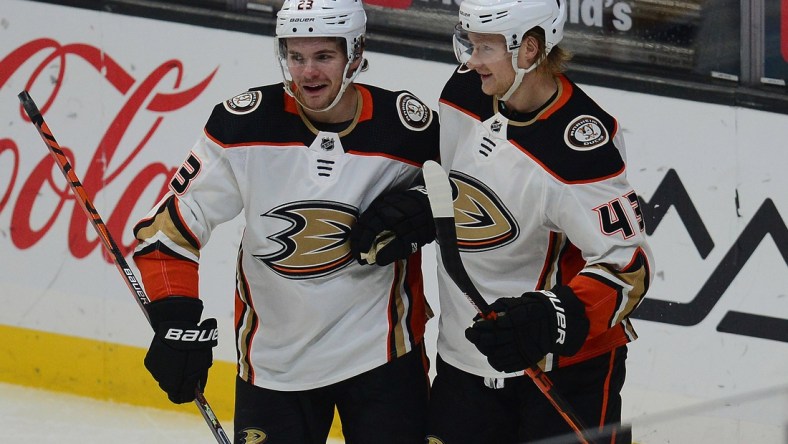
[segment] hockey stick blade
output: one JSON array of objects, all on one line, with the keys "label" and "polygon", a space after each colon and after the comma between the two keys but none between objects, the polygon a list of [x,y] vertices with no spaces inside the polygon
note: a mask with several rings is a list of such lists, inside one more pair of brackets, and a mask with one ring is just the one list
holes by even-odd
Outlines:
[{"label": "hockey stick blade", "polygon": [[[22,91],[18,97],[23,108],[31,121],[35,126],[54,160],[65,177],[79,205],[85,213],[101,240],[107,253],[112,257],[114,263],[150,324],[150,320],[145,305],[150,301],[132,270],[129,266],[87,193],[60,145],[58,144],[35,103],[27,91]],[[203,395],[201,388],[197,387],[195,391],[195,403],[219,444],[231,444],[230,440],[224,431],[212,409]]]},{"label": "hockey stick blade", "polygon": [[[450,277],[484,319],[493,319],[497,316],[472,282],[462,262],[457,242],[456,229],[454,214],[452,190],[449,177],[440,165],[433,161],[426,161],[422,169],[430,205],[433,215],[436,231],[436,240],[440,251],[441,261]],[[559,394],[550,379],[537,365],[524,370],[556,410],[573,430],[580,442],[586,444],[591,443],[583,432],[584,428],[581,422],[570,406]]]}]

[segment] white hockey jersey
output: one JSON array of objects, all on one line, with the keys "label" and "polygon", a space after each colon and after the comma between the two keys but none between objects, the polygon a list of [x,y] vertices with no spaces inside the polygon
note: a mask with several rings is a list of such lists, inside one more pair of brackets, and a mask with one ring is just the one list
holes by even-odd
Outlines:
[{"label": "white hockey jersey", "polygon": [[393,92],[358,83],[359,107],[353,122],[339,133],[317,129],[301,112],[293,99],[284,93],[282,83],[253,89],[216,106],[206,125],[203,134],[171,182],[168,194],[134,229],[139,242],[133,257],[152,301],[172,295],[198,297],[198,267],[201,247],[207,243],[213,228],[243,212],[246,223],[237,259],[237,284],[235,294],[235,329],[239,375],[253,384],[275,390],[307,390],[339,382],[383,364],[410,351],[422,341],[427,314],[419,254],[385,267],[360,266],[351,257],[348,240],[350,229],[359,214],[381,193],[410,186],[424,161],[438,158],[438,123],[433,111],[407,91]]},{"label": "white hockey jersey", "polygon": [[[567,284],[584,303],[591,325],[588,339],[579,352],[571,357],[548,356],[539,365],[546,371],[595,357],[637,338],[627,317],[642,299],[650,283],[652,263],[637,196],[625,177],[624,146],[615,121],[564,75],[557,78],[559,89],[553,100],[526,121],[513,121],[501,114],[497,99],[483,94],[478,73],[457,70],[444,88],[440,99],[441,165],[449,172],[453,190],[457,235],[463,263],[482,296],[490,303],[501,297],[515,297],[527,292]],[[439,264],[440,311],[438,353],[446,362],[466,372],[486,377],[508,376],[494,370],[483,355],[464,337],[464,330],[471,325],[476,312]]]}]

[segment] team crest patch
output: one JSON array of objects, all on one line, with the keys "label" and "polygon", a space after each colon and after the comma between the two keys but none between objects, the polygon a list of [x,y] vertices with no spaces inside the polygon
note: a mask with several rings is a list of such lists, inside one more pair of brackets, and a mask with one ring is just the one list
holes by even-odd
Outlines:
[{"label": "team crest patch", "polygon": [[400,119],[405,126],[414,131],[421,131],[425,129],[430,125],[432,118],[431,110],[422,102],[410,93],[402,93],[397,99],[397,105]]},{"label": "team crest patch", "polygon": [[262,92],[258,91],[247,91],[236,96],[224,102],[224,107],[230,112],[234,114],[241,115],[250,113],[258,107],[261,101]]},{"label": "team crest patch", "polygon": [[240,442],[244,444],[264,444],[267,440],[267,434],[263,431],[259,429],[251,428],[247,428],[239,432],[239,437],[244,440]]},{"label": "team crest patch", "polygon": [[358,208],[338,202],[315,200],[286,203],[263,214],[262,218],[272,218],[285,222],[288,226],[267,238],[279,247],[274,251],[252,255],[276,273],[284,278],[297,280],[315,278],[329,275],[349,265],[353,260],[351,253],[349,240],[351,228],[358,218]]},{"label": "team crest patch", "polygon": [[567,127],[565,133],[565,142],[571,148],[580,151],[584,151],[591,150],[608,142],[609,136],[603,124],[595,117],[588,115],[582,115],[573,120]]},{"label": "team crest patch", "polygon": [[492,189],[477,179],[473,177],[457,171],[452,171],[450,177],[452,188],[454,214],[458,246],[461,251],[465,252],[494,250],[510,243],[519,237],[519,226],[511,213]]}]

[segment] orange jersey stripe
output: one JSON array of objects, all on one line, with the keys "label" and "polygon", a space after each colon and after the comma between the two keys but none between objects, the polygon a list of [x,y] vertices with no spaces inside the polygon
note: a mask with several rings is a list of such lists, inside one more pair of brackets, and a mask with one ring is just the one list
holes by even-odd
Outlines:
[{"label": "orange jersey stripe", "polygon": [[135,256],[134,261],[140,271],[144,287],[151,301],[157,300],[172,295],[184,296],[197,298],[199,293],[198,263],[173,258],[157,250],[143,255]]}]

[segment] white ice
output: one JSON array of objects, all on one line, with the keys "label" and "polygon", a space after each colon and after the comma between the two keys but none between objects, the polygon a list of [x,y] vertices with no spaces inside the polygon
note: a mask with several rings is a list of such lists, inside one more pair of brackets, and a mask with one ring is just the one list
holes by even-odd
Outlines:
[{"label": "white ice", "polygon": [[[129,405],[8,384],[0,382],[0,444],[35,443],[86,444],[158,444],[217,444],[209,429],[199,414],[182,413]],[[632,422],[635,441],[640,444],[687,443],[740,444],[744,443],[775,444],[788,444],[788,386],[774,388],[772,396],[764,397],[764,393],[701,404],[666,395],[662,396],[630,389],[627,397],[630,401],[624,416]],[[742,410],[735,408],[754,401],[760,408]],[[232,432],[232,421],[223,421],[222,425],[228,434]],[[748,417],[743,411],[761,411],[757,417]],[[332,439],[326,444],[343,444],[342,439]]]},{"label": "white ice", "polygon": [[[33,443],[86,444],[181,444],[217,444],[210,430],[199,414],[180,413],[105,401],[8,384],[0,383],[0,444]],[[232,423],[221,422],[225,432],[232,433]],[[329,440],[329,444],[341,444],[342,440]]]}]

